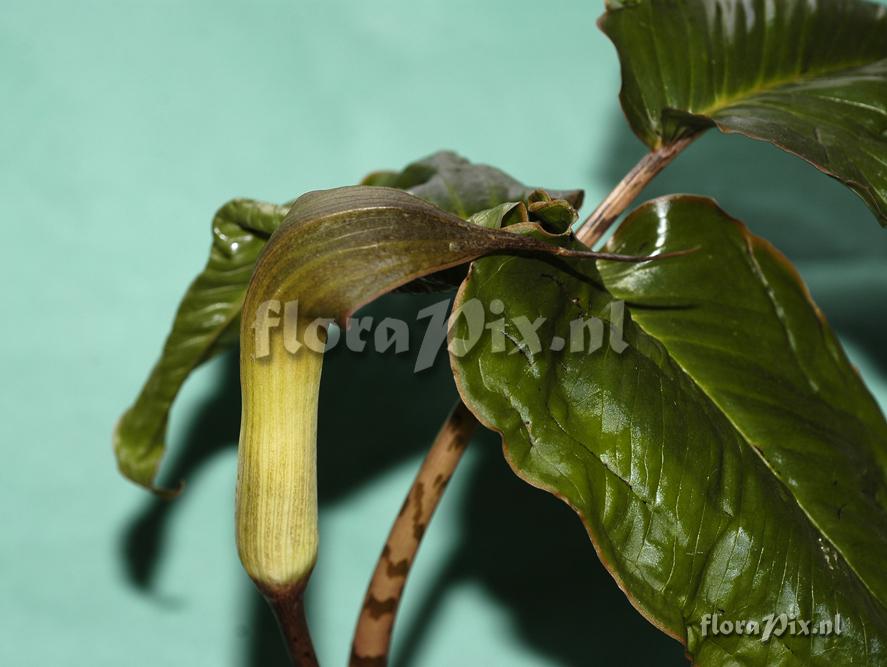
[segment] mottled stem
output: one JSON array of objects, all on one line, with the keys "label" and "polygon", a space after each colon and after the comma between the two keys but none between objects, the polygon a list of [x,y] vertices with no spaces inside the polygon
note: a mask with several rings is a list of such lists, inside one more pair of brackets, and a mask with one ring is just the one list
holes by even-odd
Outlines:
[{"label": "mottled stem", "polygon": [[628,207],[652,179],[661,171],[699,135],[694,133],[646,154],[626,175],[612,191],[583,222],[576,237],[587,246],[592,247],[606,232],[615,221]]},{"label": "mottled stem", "polygon": [[306,619],[303,598],[304,586],[279,594],[266,594],[266,598],[273,610],[285,640],[292,663],[296,667],[319,667]]},{"label": "mottled stem", "polygon": [[395,619],[408,574],[415,557],[425,530],[463,453],[478,423],[475,417],[460,400],[453,409],[437,436],[419,470],[403,506],[392,527],[368,588],[355,633],[350,661],[351,667],[382,667],[387,664]]}]

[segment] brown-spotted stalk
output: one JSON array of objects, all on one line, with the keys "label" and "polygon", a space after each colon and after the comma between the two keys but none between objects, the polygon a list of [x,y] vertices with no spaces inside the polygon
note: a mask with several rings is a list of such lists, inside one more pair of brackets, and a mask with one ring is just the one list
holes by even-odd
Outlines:
[{"label": "brown-spotted stalk", "polygon": [[411,567],[426,529],[478,423],[475,417],[460,400],[449,415],[435,439],[418,472],[405,501],[391,529],[367,590],[355,633],[350,660],[350,667],[380,667],[388,663],[391,641],[397,612]]}]

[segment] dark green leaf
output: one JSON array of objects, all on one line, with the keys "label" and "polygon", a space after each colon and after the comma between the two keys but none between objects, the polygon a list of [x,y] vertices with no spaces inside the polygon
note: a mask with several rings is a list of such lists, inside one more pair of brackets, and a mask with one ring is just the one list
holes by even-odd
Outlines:
[{"label": "dark green leaf", "polygon": [[[472,163],[450,151],[441,151],[409,165],[401,172],[375,172],[364,179],[363,185],[377,185],[400,188],[464,219],[478,212],[495,207],[502,203],[525,201],[537,188],[526,186],[502,171],[490,166]],[[583,190],[547,190],[553,198],[566,200],[577,210],[581,207],[584,195]]]},{"label": "dark green leaf", "polygon": [[887,13],[883,6],[856,0],[637,0],[612,4],[599,25],[616,45],[623,71],[622,104],[634,132],[652,149],[713,124],[724,132],[736,132],[769,142],[799,156],[848,185],[868,203],[883,225],[887,225]]},{"label": "dark green leaf", "polygon": [[794,268],[774,247],[731,220],[709,200],[686,197],[661,200],[641,207],[625,221],[607,247],[617,253],[668,251],[696,242],[706,251],[666,262],[651,262],[627,272],[616,263],[603,263],[601,271],[606,287],[614,296],[632,303],[633,322],[659,341],[752,444],[811,517],[882,601],[887,601],[887,583],[882,557],[887,551],[887,427],[879,407],[848,360]]},{"label": "dark green leaf", "polygon": [[[624,269],[603,261],[571,260],[571,272],[534,259],[490,257],[474,262],[456,305],[477,297],[488,311],[492,299],[505,301],[505,340],[508,353],[493,353],[489,330],[466,356],[451,358],[464,401],[483,422],[503,434],[508,461],[521,477],[565,500],[580,514],[601,558],[638,609],[659,628],[685,643],[697,664],[883,664],[887,659],[887,573],[881,564],[887,545],[885,421],[786,260],[707,200],[692,197],[661,200],[642,207],[625,222],[609,249],[647,254],[701,245],[697,253]],[[754,636],[701,634],[704,614],[718,614],[721,620],[761,619],[781,613],[818,622],[839,613],[845,626],[841,636]],[[595,352],[570,352],[571,322],[592,317],[607,321],[607,332],[621,331],[628,346],[621,353],[606,345]],[[539,331],[542,348],[532,354],[513,322],[520,316],[547,318]],[[611,324],[613,299],[604,284],[629,303],[630,319]],[[468,336],[462,317],[452,332],[457,339]],[[568,342],[560,352],[549,348],[556,335]]]}]

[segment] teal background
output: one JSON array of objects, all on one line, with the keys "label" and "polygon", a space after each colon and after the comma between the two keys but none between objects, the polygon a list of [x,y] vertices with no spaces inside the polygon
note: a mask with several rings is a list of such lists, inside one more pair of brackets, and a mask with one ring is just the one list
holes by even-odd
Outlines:
[{"label": "teal background", "polygon": [[[211,214],[233,195],[285,201],[307,190],[352,183],[374,168],[396,168],[440,148],[453,148],[475,161],[492,162],[532,185],[585,188],[593,205],[643,153],[617,108],[618,66],[613,50],[593,24],[603,3],[440,0],[188,1],[5,0],[0,19],[0,217],[3,224],[0,436],[3,458],[0,491],[0,665],[222,665],[260,667],[284,664],[273,622],[237,563],[233,537],[233,493],[239,413],[236,360],[219,358],[192,376],[172,414],[164,480],[187,479],[188,488],[173,504],[159,502],[117,476],[109,443],[114,422],[134,396],[160,348],[179,298],[206,258]],[[482,665],[684,664],[681,649],[637,616],[597,561],[577,519],[556,500],[517,481],[502,460],[495,437],[477,437],[426,538],[409,585],[396,638],[395,665]],[[411,358],[335,352],[324,369],[320,426],[321,556],[310,589],[311,622],[323,664],[344,664],[365,583],[419,460],[455,395],[445,362],[415,377]],[[646,194],[686,191],[710,195],[793,258],[882,405],[887,404],[887,353],[884,346],[887,239],[859,199],[808,166],[766,145],[711,134],[689,149]],[[425,301],[393,295],[367,312],[412,317]]]}]

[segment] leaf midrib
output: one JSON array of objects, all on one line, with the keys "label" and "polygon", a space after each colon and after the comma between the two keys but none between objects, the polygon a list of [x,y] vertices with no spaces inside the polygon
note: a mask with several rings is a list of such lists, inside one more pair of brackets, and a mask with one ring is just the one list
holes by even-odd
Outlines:
[{"label": "leaf midrib", "polygon": [[[642,323],[632,320],[639,333],[648,338],[662,348],[665,355],[673,364],[676,371],[683,375],[691,385],[696,387],[712,409],[724,417],[742,442],[754,452],[777,482],[785,491],[787,496],[791,498],[818,535],[833,548],[847,567],[879,606],[887,612],[887,604],[876,594],[867,581],[857,570],[831,537],[799,501],[795,494],[773,467],[759,448],[755,446],[749,435],[719,403],[699,380],[691,374],[658,338],[644,328]],[[595,455],[602,465],[628,485],[635,496],[642,498],[630,483]],[[770,283],[760,270],[753,271],[766,292]],[[642,346],[634,346],[640,355],[655,366],[659,366],[655,360],[647,354]],[[743,254],[747,262],[754,261],[753,252],[746,238],[747,244]],[[797,350],[790,344],[795,360],[803,375],[810,380],[797,355]],[[552,420],[564,434],[573,439],[555,417],[552,413]],[[777,315],[778,320],[788,335],[788,331],[782,318]],[[601,317],[609,323],[609,319],[604,315]],[[771,305],[775,306],[768,292]]]},{"label": "leaf midrib", "polygon": [[887,62],[887,58],[882,58],[855,62],[851,64],[845,64],[832,68],[822,68],[811,70],[799,76],[777,78],[769,81],[716,100],[705,108],[690,112],[694,115],[712,118],[717,114],[741,103],[778,90],[785,87],[807,83],[819,79],[843,74],[882,62]]}]

